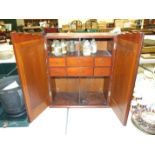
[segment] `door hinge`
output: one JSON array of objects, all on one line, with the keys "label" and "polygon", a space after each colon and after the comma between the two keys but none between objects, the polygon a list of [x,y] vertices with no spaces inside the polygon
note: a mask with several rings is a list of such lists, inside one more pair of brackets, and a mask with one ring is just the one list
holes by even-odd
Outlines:
[{"label": "door hinge", "polygon": [[108,92],[108,97],[112,96],[111,95],[111,91]]},{"label": "door hinge", "polygon": [[113,49],[116,50],[116,43],[114,43]]}]

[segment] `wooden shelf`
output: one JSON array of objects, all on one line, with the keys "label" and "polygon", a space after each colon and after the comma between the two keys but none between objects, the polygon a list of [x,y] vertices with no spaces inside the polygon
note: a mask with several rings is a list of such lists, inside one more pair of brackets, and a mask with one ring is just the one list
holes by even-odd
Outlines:
[{"label": "wooden shelf", "polygon": [[87,39],[91,38],[90,39],[94,38],[98,39],[96,38],[100,39],[98,38],[104,39],[105,37],[106,41],[108,39],[113,39],[116,35],[117,37],[117,34],[107,33],[49,33],[46,35],[46,39],[63,39],[61,38],[66,39],[80,39],[85,38],[83,39]]}]

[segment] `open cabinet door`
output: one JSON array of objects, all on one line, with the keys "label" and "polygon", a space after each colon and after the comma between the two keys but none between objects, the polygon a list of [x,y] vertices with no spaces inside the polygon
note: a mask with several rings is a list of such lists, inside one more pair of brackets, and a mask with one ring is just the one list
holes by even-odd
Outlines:
[{"label": "open cabinet door", "polygon": [[143,34],[141,33],[128,33],[124,34],[121,34],[117,36],[116,41],[116,45],[112,73],[111,93],[110,96],[110,105],[124,126],[125,124],[126,126],[129,111],[130,107],[130,103],[132,98],[133,91],[136,78],[139,61],[143,40]]},{"label": "open cabinet door", "polygon": [[14,48],[18,71],[25,100],[26,107],[29,119],[30,122],[34,120],[48,105],[49,103],[49,92],[48,79],[46,59],[46,52],[44,48],[44,41],[43,37],[38,35],[13,33],[12,32],[11,36]]}]

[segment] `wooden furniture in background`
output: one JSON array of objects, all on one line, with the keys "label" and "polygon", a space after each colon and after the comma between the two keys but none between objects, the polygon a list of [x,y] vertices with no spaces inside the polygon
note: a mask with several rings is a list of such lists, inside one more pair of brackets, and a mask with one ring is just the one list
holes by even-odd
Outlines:
[{"label": "wooden furniture in background", "polygon": [[41,22],[46,21],[46,22],[54,25],[54,27],[57,27],[58,25],[58,19],[24,19],[25,26],[31,25],[32,26],[39,26],[39,22]]},{"label": "wooden furniture in background", "polygon": [[[51,107],[111,107],[124,125],[126,124],[128,116],[130,104],[134,87],[142,44],[143,38],[143,33],[129,33],[117,35],[102,33],[58,33],[48,34],[43,37],[30,34],[24,34],[12,33],[12,38],[15,54],[17,61],[18,70],[25,99],[25,102],[27,109],[28,116],[30,121],[34,120],[48,105]],[[56,57],[51,54],[51,44],[54,39],[61,40],[61,39],[70,40],[75,40],[79,42],[85,39],[92,40],[90,39],[95,39],[97,43],[97,53],[90,56],[83,56],[79,48],[74,52],[79,54],[71,55],[67,54],[62,56]]]}]

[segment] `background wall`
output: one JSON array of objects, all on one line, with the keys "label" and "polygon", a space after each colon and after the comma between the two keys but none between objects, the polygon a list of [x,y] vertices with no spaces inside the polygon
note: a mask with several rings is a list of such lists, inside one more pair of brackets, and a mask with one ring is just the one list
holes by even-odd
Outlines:
[{"label": "background wall", "polygon": [[24,19],[16,19],[17,25],[18,26],[24,25]]}]

